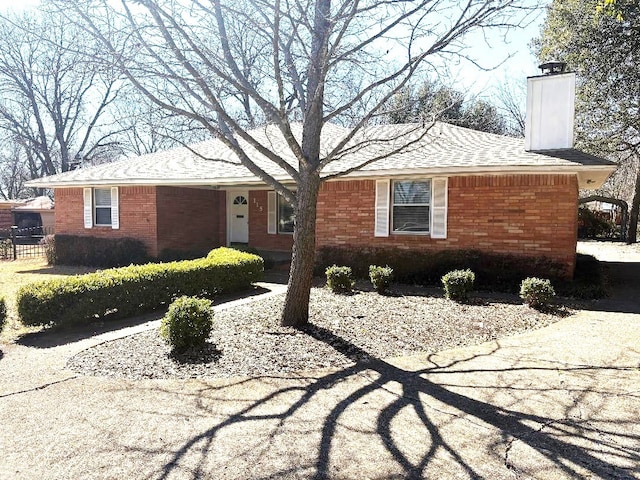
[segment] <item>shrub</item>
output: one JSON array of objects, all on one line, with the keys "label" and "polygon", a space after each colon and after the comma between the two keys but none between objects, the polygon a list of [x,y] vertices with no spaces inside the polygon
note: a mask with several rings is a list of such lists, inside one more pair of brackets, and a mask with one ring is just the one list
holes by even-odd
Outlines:
[{"label": "shrub", "polygon": [[391,284],[393,279],[393,269],[388,266],[383,267],[379,266],[371,265],[369,267],[369,277],[373,286],[378,293],[384,293],[388,288]]},{"label": "shrub", "polygon": [[533,277],[529,277],[522,281],[520,289],[520,296],[530,307],[538,309],[548,307],[556,294],[551,284],[550,280]]},{"label": "shrub", "polygon": [[180,352],[190,348],[201,348],[206,342],[210,334],[213,327],[213,317],[212,302],[207,299],[194,297],[182,296],[172,302],[166,314],[161,321],[160,334],[167,344],[171,346],[174,352]]},{"label": "shrub", "polygon": [[565,272],[565,266],[548,258],[542,257],[531,257],[483,252],[475,250],[451,250],[431,251],[391,248],[369,247],[354,248],[342,247],[323,247],[318,250],[316,257],[316,274],[321,276],[327,267],[333,264],[351,266],[354,277],[364,279],[368,278],[369,265],[389,265],[394,271],[394,281],[405,283],[436,286],[440,284],[442,276],[453,270],[470,268],[476,275],[476,281],[484,289],[493,289],[517,293],[521,279],[530,276],[542,276],[555,280],[562,278]]},{"label": "shrub", "polygon": [[3,329],[6,321],[7,313],[6,303],[4,298],[0,296],[0,333]]},{"label": "shrub", "polygon": [[355,283],[352,277],[352,268],[345,266],[338,266],[334,265],[326,269],[327,286],[335,293],[351,293]]},{"label": "shrub", "polygon": [[13,257],[13,243],[11,239],[3,239],[5,240],[0,240],[0,259],[6,260],[8,259],[12,259]]},{"label": "shrub", "polygon": [[469,293],[473,290],[475,279],[475,273],[469,269],[464,270],[455,270],[445,274],[442,278],[442,282],[444,286],[446,298],[457,301],[464,301],[468,299]]},{"label": "shrub", "polygon": [[47,235],[41,240],[41,244],[44,245],[44,250],[48,265],[54,265],[58,264],[56,255],[55,242],[55,235]]},{"label": "shrub", "polygon": [[219,294],[236,291],[249,287],[251,283],[260,279],[263,271],[263,263],[260,257],[227,248],[221,248],[211,251],[207,258],[178,262],[138,265],[100,271],[94,273],[29,284],[19,289],[17,296],[18,312],[24,325],[34,325],[67,324],[101,318],[113,319],[130,317],[158,309],[170,303],[172,299],[183,295],[209,297]]},{"label": "shrub", "polygon": [[53,246],[55,252],[53,256],[55,264],[68,265],[82,265],[106,268],[146,263],[149,259],[145,245],[142,241],[132,238],[100,238],[88,236],[78,236],[55,234]]}]

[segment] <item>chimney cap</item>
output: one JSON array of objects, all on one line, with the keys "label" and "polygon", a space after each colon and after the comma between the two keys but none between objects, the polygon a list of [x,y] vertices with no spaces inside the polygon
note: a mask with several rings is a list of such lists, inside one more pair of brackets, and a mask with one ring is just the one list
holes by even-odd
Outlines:
[{"label": "chimney cap", "polygon": [[552,60],[539,65],[539,67],[542,71],[543,75],[549,75],[560,74],[565,73],[567,65],[566,62],[559,61],[555,60]]}]

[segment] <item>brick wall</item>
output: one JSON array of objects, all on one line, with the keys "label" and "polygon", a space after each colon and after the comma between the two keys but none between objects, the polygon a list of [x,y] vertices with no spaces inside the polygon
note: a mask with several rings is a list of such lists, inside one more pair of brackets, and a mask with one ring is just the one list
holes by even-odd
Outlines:
[{"label": "brick wall", "polygon": [[205,189],[170,187],[157,187],[158,231],[158,251],[161,252],[165,249],[182,250],[208,250],[226,244],[226,199],[224,191]]},{"label": "brick wall", "polygon": [[154,256],[158,254],[157,241],[156,195],[156,188],[151,186],[119,187],[119,211],[120,228],[115,230],[110,227],[94,227],[90,229],[85,229],[83,219],[83,188],[71,188],[55,189],[55,199],[56,203],[55,216],[55,231],[60,234],[97,237],[104,238],[118,238],[129,237],[138,239],[144,242],[150,255]]},{"label": "brick wall", "polygon": [[272,251],[291,251],[293,243],[293,234],[267,234],[268,225],[267,206],[267,191],[263,190],[249,192],[249,245],[255,248]]},{"label": "brick wall", "polygon": [[502,176],[473,176],[449,178],[448,203],[448,226],[447,239],[435,240],[426,235],[392,234],[387,237],[374,237],[375,180],[354,180],[325,183],[322,188],[318,203],[317,246],[366,246],[432,250],[449,249],[476,249],[484,251],[529,256],[544,256],[567,265],[567,275],[573,275],[577,237],[577,209],[578,191],[577,180],[574,175],[506,175]]},{"label": "brick wall", "polygon": [[9,230],[14,224],[14,218],[13,213],[11,209],[11,205],[7,205],[6,208],[0,208],[0,230]]}]

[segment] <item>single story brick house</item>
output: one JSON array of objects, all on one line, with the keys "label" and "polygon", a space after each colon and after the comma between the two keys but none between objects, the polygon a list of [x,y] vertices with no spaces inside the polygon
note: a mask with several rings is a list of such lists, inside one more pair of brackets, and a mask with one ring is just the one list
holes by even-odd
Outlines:
[{"label": "single story brick house", "polygon": [[[536,110],[541,110],[534,102],[526,139],[494,135],[438,122],[418,141],[405,151],[387,156],[345,176],[323,182],[318,198],[317,246],[386,247],[423,250],[466,249],[526,256],[545,257],[566,266],[567,277],[573,275],[577,237],[578,189],[598,188],[615,169],[612,163],[573,149],[573,109],[570,113],[570,140],[565,137],[550,145],[543,140],[558,133],[557,115],[536,124]],[[221,141],[214,139],[201,143],[69,172],[32,181],[28,185],[55,189],[55,229],[57,233],[98,237],[132,237],[144,241],[150,254],[156,256],[167,250],[198,250],[239,243],[268,252],[286,252],[291,250],[294,221],[291,208],[269,187],[238,162],[234,155]],[[331,164],[322,172],[328,175],[379,155],[385,148],[392,149],[396,138],[425,134],[419,125],[386,125],[367,128],[363,134],[377,140]],[[287,157],[285,143],[276,126],[265,126],[250,132],[252,136]],[[253,159],[278,180],[288,182],[286,172],[253,150]],[[340,126],[326,125],[323,131],[323,148],[329,148],[346,132]],[[566,80],[567,74],[529,78],[531,91],[537,79]],[[545,117],[544,102],[539,117]]]}]

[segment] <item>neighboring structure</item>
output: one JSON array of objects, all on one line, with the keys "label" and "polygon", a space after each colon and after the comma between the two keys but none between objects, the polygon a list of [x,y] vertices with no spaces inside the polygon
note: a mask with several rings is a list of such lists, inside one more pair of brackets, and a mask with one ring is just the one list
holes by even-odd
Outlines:
[{"label": "neighboring structure", "polygon": [[[573,122],[573,112],[553,113],[554,139],[546,141],[545,119],[557,105],[558,89],[569,87],[568,97],[572,92],[573,73],[529,78],[534,97],[529,101],[527,140],[492,135],[439,122],[406,151],[383,158],[343,177],[323,183],[318,201],[317,246],[345,246],[392,247],[421,250],[474,249],[496,253],[546,257],[565,265],[567,277],[573,274],[577,236],[578,188],[598,188],[614,169],[613,163],[575,150],[565,122]],[[232,152],[216,139],[194,145],[30,181],[29,186],[55,188],[57,233],[103,237],[133,237],[145,241],[151,255],[159,255],[164,250],[197,250],[238,243],[266,251],[291,251],[294,222],[291,208],[263,182],[238,163]],[[417,125],[388,125],[367,128],[357,140],[366,146],[331,164],[322,172],[329,175],[393,150],[396,138],[417,138],[425,132]],[[294,163],[277,128],[270,126],[249,132],[255,138]],[[251,157],[276,179],[287,182],[286,173],[248,146]],[[323,131],[323,148],[329,149],[346,133],[340,126],[326,125]],[[553,104],[544,100],[544,90],[554,91]],[[525,151],[525,144],[531,149],[543,144],[545,151]]]},{"label": "neighboring structure", "polygon": [[8,232],[12,226],[16,226],[20,229],[38,228],[42,227],[42,231],[48,233],[53,233],[55,224],[54,203],[48,196],[41,196],[25,200],[14,200],[0,201],[0,231]]}]

